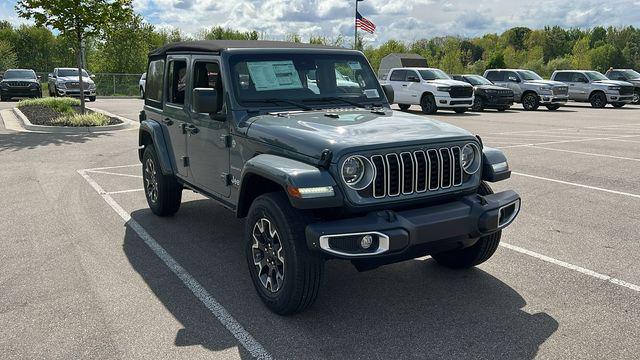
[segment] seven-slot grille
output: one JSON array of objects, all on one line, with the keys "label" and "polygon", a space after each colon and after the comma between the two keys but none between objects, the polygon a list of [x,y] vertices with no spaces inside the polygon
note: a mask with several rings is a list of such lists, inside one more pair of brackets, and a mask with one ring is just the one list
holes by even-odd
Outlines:
[{"label": "seven-slot grille", "polygon": [[463,182],[463,176],[461,162],[461,147],[455,147],[424,150],[419,150],[411,152],[391,153],[383,155],[373,155],[370,159],[376,171],[376,175],[373,181],[372,192],[374,198],[390,197],[443,189],[460,186]]},{"label": "seven-slot grille", "polygon": [[452,98],[468,98],[472,97],[473,91],[473,87],[469,86],[451,86],[450,89],[449,93]]},{"label": "seven-slot grille", "polygon": [[511,90],[498,90],[498,95],[504,97],[508,97],[513,96],[513,91]]},{"label": "seven-slot grille", "polygon": [[26,87],[30,86],[30,83],[25,81],[7,81],[7,83],[9,86],[16,87]]},{"label": "seven-slot grille", "polygon": [[634,91],[634,87],[632,86],[621,86],[619,93],[621,95],[633,95]]},{"label": "seven-slot grille", "polygon": [[553,89],[553,95],[568,95],[568,87],[556,87],[554,88]]}]

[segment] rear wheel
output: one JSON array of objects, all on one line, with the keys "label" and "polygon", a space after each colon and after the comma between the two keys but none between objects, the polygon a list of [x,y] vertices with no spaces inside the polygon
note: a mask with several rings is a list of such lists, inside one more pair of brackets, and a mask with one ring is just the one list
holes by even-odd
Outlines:
[{"label": "rear wheel", "polygon": [[603,108],[605,107],[607,103],[607,99],[605,94],[601,92],[595,92],[590,96],[589,100],[593,108]]},{"label": "rear wheel", "polygon": [[632,102],[634,104],[640,104],[640,90],[636,90],[634,93],[633,99]]},{"label": "rear wheel", "polygon": [[558,110],[560,107],[560,105],[554,104],[552,105],[546,105],[547,109],[553,111]]},{"label": "rear wheel", "polygon": [[[475,244],[467,248],[454,250],[431,255],[440,265],[451,268],[469,268],[480,264],[488,260],[495,252],[499,244],[501,237],[501,231],[479,238]],[[478,195],[488,195],[493,193],[492,189],[483,181],[478,190]]]},{"label": "rear wheel", "polygon": [[539,105],[539,98],[537,94],[531,92],[526,94],[525,94],[522,99],[522,104],[525,110],[530,111],[534,111],[538,109]]},{"label": "rear wheel", "polygon": [[467,108],[455,108],[454,111],[459,114],[465,113],[467,110]]},{"label": "rear wheel", "polygon": [[324,269],[324,261],[320,255],[311,252],[306,245],[305,230],[308,221],[304,213],[293,208],[284,194],[276,192],[261,195],[252,203],[246,220],[245,239],[245,251],[251,278],[258,295],[267,307],[274,312],[281,315],[293,314],[309,307],[316,300]]},{"label": "rear wheel", "polygon": [[502,112],[507,111],[505,110],[509,109],[509,107],[501,106],[503,107],[499,107],[498,106],[497,111]]},{"label": "rear wheel", "polygon": [[164,175],[161,170],[156,152],[152,145],[147,145],[143,157],[143,181],[144,189],[148,204],[153,213],[159,216],[170,216],[174,214],[178,211],[181,202],[182,188],[173,175]]},{"label": "rear wheel", "polygon": [[9,100],[9,98],[2,96],[1,98],[0,96],[0,101],[4,101],[2,102],[7,101]]},{"label": "rear wheel", "polygon": [[478,96],[476,97],[475,97],[472,108],[473,111],[477,111],[480,112],[484,110],[484,100],[482,99],[483,98]]},{"label": "rear wheel", "polygon": [[420,104],[422,109],[423,114],[435,114],[438,110],[436,105],[435,98],[430,94],[426,94],[422,96]]},{"label": "rear wheel", "polygon": [[625,104],[625,103],[612,103],[613,107],[617,108],[621,108],[626,105]]}]

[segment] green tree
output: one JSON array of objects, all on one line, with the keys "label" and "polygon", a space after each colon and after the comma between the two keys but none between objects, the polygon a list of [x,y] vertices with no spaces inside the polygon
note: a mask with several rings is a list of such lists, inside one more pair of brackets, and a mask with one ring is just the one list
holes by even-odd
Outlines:
[{"label": "green tree", "polygon": [[505,68],[506,66],[504,56],[502,52],[495,52],[488,60],[487,65],[487,69]]},{"label": "green tree", "polygon": [[624,64],[624,59],[621,51],[610,44],[607,44],[591,50],[590,55],[592,68],[596,70],[604,73],[608,68],[613,67],[622,67]]},{"label": "green tree", "polygon": [[512,47],[517,50],[525,50],[526,46],[525,41],[527,37],[531,32],[531,29],[524,27],[514,27],[504,32],[502,36],[506,42],[506,44]]},{"label": "green tree", "polygon": [[252,31],[244,32],[218,26],[202,31],[199,35],[199,37],[205,40],[257,40],[260,38],[257,31]]},{"label": "green tree", "polygon": [[[93,36],[100,36],[113,25],[128,21],[133,14],[131,0],[19,0],[16,4],[16,10],[19,16],[28,19],[33,19],[37,26],[47,26],[58,30],[61,34],[73,37],[79,75],[79,87],[83,90],[83,83],[81,74],[82,66],[82,50],[84,42]],[[84,92],[80,90],[81,112],[85,114],[85,103]]]},{"label": "green tree", "polygon": [[8,42],[0,39],[0,71],[4,72],[7,69],[16,67],[17,63],[17,56],[12,45]]},{"label": "green tree", "polygon": [[577,41],[574,46],[572,52],[572,57],[571,59],[572,67],[576,69],[591,69],[590,46],[590,37],[586,36]]}]

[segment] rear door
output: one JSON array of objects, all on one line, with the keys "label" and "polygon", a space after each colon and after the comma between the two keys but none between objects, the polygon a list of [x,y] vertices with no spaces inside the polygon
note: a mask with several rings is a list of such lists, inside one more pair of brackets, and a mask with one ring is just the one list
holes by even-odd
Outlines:
[{"label": "rear door", "polygon": [[[226,107],[223,101],[224,88],[221,74],[222,74],[219,57],[202,55],[198,56],[194,55],[192,61],[188,101],[190,120],[186,127],[188,151],[190,162],[190,170],[195,184],[209,193],[223,197],[230,197],[229,161],[231,140],[229,134],[229,122],[225,120]],[[194,112],[190,99],[194,88],[207,88],[216,89],[218,96],[218,111],[212,114]]]},{"label": "rear door", "polygon": [[189,120],[189,116],[188,109],[185,108],[185,100],[186,88],[189,76],[189,63],[190,57],[186,55],[167,56],[163,113],[165,115],[160,119],[165,133],[168,134],[172,148],[178,176],[184,179],[190,178],[189,169],[189,163],[185,127]]},{"label": "rear door", "polygon": [[565,83],[568,87],[569,99],[574,100],[578,100],[580,97],[578,88],[573,80],[574,76],[574,72],[564,72],[560,71],[560,72],[555,73],[551,80]]},{"label": "rear door", "polygon": [[406,86],[405,82],[406,74],[406,70],[400,69],[396,69],[398,70],[393,70],[389,77],[389,84],[393,87],[394,93],[394,103],[400,103],[407,104]]}]

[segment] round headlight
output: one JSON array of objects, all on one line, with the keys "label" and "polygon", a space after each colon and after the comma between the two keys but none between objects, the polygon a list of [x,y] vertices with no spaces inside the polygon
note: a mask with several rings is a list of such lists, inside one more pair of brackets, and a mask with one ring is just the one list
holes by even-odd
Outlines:
[{"label": "round headlight", "polygon": [[481,161],[480,160],[480,152],[478,146],[472,143],[470,143],[465,145],[462,149],[461,157],[461,161],[463,169],[466,173],[471,175],[475,173],[479,170]]},{"label": "round headlight", "polygon": [[366,158],[359,155],[351,156],[344,161],[341,168],[341,176],[346,185],[355,190],[361,190],[369,186],[373,180],[375,171],[370,161]]}]

